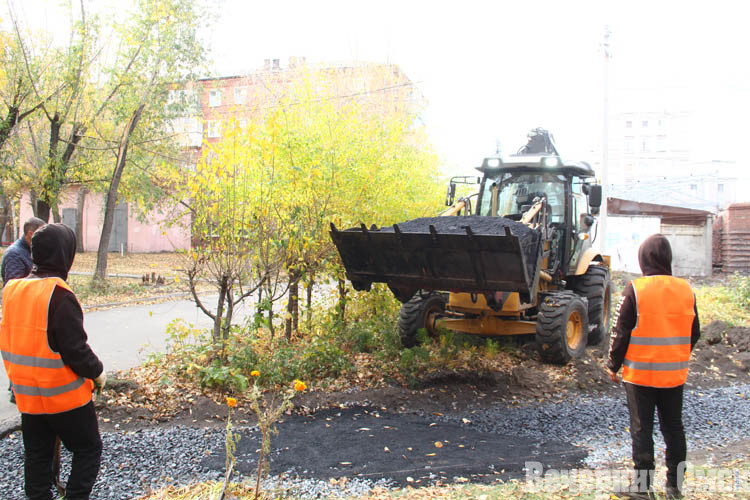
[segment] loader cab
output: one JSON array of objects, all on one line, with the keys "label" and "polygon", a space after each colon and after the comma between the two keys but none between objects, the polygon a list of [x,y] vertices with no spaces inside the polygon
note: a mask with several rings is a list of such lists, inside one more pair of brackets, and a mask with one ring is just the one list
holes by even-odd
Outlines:
[{"label": "loader cab", "polygon": [[576,267],[580,257],[587,248],[591,247],[592,233],[595,223],[592,213],[596,212],[588,202],[594,173],[587,163],[565,163],[556,155],[516,155],[502,159],[498,157],[487,158],[479,169],[483,174],[477,205],[477,215],[503,217],[518,221],[535,201],[546,198],[547,208],[547,226],[546,237],[550,242],[551,257],[546,268],[554,274],[565,276],[571,274]]}]

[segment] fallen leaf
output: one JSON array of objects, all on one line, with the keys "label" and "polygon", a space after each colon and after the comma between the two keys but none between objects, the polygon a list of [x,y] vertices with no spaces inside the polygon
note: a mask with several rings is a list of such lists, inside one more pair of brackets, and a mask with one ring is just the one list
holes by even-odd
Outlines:
[{"label": "fallen leaf", "polygon": [[441,448],[443,447],[443,443],[439,441],[436,441],[434,444],[435,447],[437,448]]}]

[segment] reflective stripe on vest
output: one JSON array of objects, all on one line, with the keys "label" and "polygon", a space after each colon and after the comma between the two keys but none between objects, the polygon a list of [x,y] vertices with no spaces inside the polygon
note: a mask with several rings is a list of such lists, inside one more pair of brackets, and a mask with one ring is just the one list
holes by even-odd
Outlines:
[{"label": "reflective stripe on vest", "polygon": [[48,344],[47,323],[50,300],[56,286],[70,290],[67,284],[59,278],[36,278],[32,279],[11,280],[3,290],[2,317],[0,324],[0,349],[5,367],[15,395],[17,407],[20,412],[30,414],[51,414],[64,412],[83,406],[92,400],[93,381],[78,376],[63,361],[59,353],[52,351]]},{"label": "reflective stripe on vest", "polygon": [[632,331],[630,341],[623,364],[623,380],[638,385],[661,388],[678,387],[686,382],[691,349],[691,334],[694,317],[694,295],[689,285],[685,280],[669,276],[649,276],[636,279],[632,282],[636,298],[637,317],[636,326]]}]

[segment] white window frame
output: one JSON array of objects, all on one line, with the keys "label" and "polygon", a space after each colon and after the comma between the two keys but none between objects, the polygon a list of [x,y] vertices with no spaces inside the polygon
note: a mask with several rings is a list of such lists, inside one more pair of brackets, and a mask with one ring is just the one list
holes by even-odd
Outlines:
[{"label": "white window frame", "polygon": [[245,104],[247,100],[248,87],[244,86],[238,86],[234,88],[234,104]]},{"label": "white window frame", "polygon": [[222,93],[221,89],[214,89],[209,91],[209,107],[217,107],[222,105]]},{"label": "white window frame", "polygon": [[207,120],[207,138],[217,138],[221,137],[221,120]]},{"label": "white window frame", "polygon": [[634,152],[634,147],[635,137],[633,136],[627,136],[625,137],[624,146],[624,152],[627,154],[633,154]]}]

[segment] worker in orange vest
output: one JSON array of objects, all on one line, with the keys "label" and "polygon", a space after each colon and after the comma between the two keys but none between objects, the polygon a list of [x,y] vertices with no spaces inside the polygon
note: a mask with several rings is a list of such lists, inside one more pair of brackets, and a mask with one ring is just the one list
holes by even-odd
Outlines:
[{"label": "worker in orange vest", "polygon": [[613,382],[619,382],[617,373],[621,367],[630,416],[630,430],[636,481],[625,496],[631,498],[653,498],[654,451],[653,436],[654,410],[658,410],[660,427],[666,444],[665,456],[667,468],[666,495],[671,498],[680,498],[684,469],[679,467],[686,459],[686,441],[682,419],[683,391],[692,350],[701,335],[695,297],[687,281],[672,276],[672,252],[668,239],[659,233],[647,238],[640,246],[638,256],[643,276],[627,284],[617,307],[607,367],[609,376]]},{"label": "worker in orange vest", "polygon": [[64,224],[46,224],[32,235],[32,273],[26,278],[12,280],[4,287],[0,328],[0,350],[21,416],[24,450],[25,493],[30,500],[49,500],[53,498],[51,490],[53,480],[52,467],[55,444],[57,436],[73,456],[71,470],[66,487],[66,499],[88,499],[99,471],[102,446],[92,395],[95,384],[102,388],[107,380],[102,363],[89,347],[83,324],[83,313],[75,295],[65,281],[75,256],[76,244],[74,232]]}]

